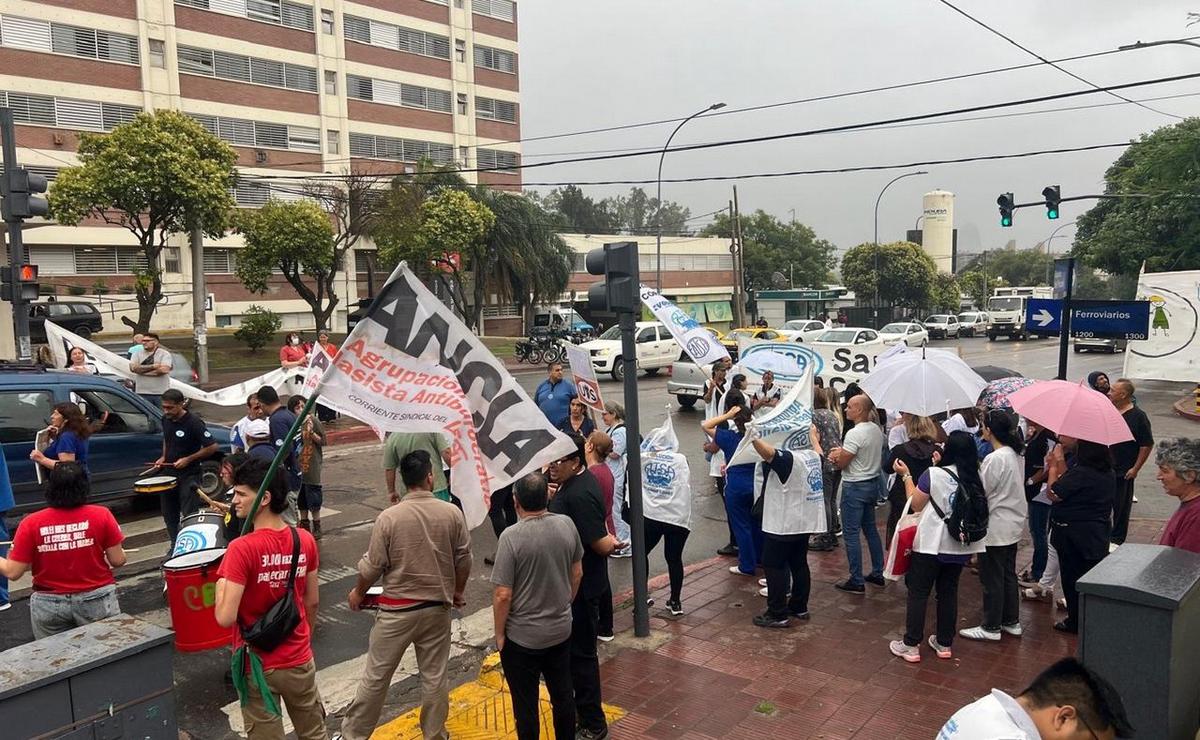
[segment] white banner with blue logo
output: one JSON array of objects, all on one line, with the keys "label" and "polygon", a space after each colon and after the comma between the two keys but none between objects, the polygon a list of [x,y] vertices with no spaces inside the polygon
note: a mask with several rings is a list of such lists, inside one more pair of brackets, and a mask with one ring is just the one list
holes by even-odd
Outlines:
[{"label": "white banner with blue logo", "polygon": [[[761,439],[776,448],[792,451],[811,449],[810,431],[812,426],[813,410],[812,406],[814,367],[810,364],[796,377],[791,377],[791,386],[778,405],[769,413],[748,423],[746,436],[728,465],[756,462],[762,460],[751,444],[753,438]],[[739,362],[746,362],[744,355]]]},{"label": "white banner with blue logo", "polygon": [[825,385],[841,392],[850,382],[859,382],[867,375],[888,355],[891,348],[880,340],[854,345],[823,345],[795,342],[764,341],[742,338],[739,342],[739,370],[732,371],[746,374],[751,389],[760,384],[762,374],[769,369],[774,373],[776,383],[785,388],[797,382],[804,372],[811,370],[813,376],[823,378]]},{"label": "white banner with blue logo", "polygon": [[691,505],[690,470],[686,457],[678,452],[679,443],[672,424],[671,417],[669,413],[664,424],[646,434],[641,446],[643,513],[645,518],[690,529]]},{"label": "white banner with blue logo", "polygon": [[656,290],[641,284],[640,296],[643,303],[648,307],[658,320],[664,324],[684,351],[700,368],[706,376],[710,376],[710,366],[716,360],[729,358],[729,353],[713,334],[696,320],[669,300],[664,297]]}]

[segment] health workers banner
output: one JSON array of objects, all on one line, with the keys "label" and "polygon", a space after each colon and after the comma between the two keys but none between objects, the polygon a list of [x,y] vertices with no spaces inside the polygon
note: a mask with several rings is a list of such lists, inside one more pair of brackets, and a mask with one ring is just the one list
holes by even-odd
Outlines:
[{"label": "health workers banner", "polygon": [[1150,330],[1148,339],[1141,341],[1130,341],[1124,356],[1123,375],[1131,379],[1182,380],[1191,381],[1200,376],[1200,341],[1197,337],[1200,320],[1200,271],[1177,271],[1160,273],[1142,273],[1139,278],[1136,298],[1150,303]]},{"label": "health workers banner", "polygon": [[729,359],[729,353],[710,331],[703,326],[694,318],[660,294],[657,290],[641,285],[640,296],[642,301],[662,324],[666,326],[676,341],[707,377],[710,375],[710,365],[720,359]]},{"label": "health workers banner", "polygon": [[782,388],[787,388],[800,381],[807,371],[814,377],[821,377],[826,385],[841,392],[849,383],[862,381],[893,348],[879,340],[856,345],[819,345],[796,342],[779,342],[763,341],[741,338],[739,342],[738,372],[744,372],[751,387],[761,383],[761,376],[770,369],[774,374],[776,383]]},{"label": "health workers banner", "polygon": [[769,443],[777,449],[796,451],[811,448],[810,431],[813,415],[813,367],[809,366],[782,397],[776,407],[766,414],[747,423],[747,433],[727,466],[762,461],[751,442],[755,438]]},{"label": "health workers banner", "polygon": [[[47,320],[45,326],[49,346],[54,357],[56,367],[66,367],[68,354],[73,347],[81,348],[102,375],[116,376],[133,381],[137,376],[130,370],[129,359],[62,328]],[[243,382],[214,391],[206,391],[171,378],[170,387],[178,390],[187,398],[223,406],[243,406],[248,396],[266,384],[287,393],[296,374],[295,370],[285,371],[279,368]]]},{"label": "health workers banner", "polygon": [[492,492],[528,473],[576,451],[570,439],[551,425],[543,413],[480,340],[401,262],[344,343],[316,387],[323,404],[361,420],[378,430],[399,432],[432,431],[445,433],[450,442],[453,491],[461,500],[469,527],[478,526],[486,517]]}]

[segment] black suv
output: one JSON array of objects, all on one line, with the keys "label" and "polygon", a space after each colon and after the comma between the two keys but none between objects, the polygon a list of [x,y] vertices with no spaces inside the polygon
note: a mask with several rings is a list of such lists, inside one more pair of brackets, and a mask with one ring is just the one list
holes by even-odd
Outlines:
[{"label": "black suv", "polygon": [[32,302],[29,307],[30,314],[29,327],[31,342],[44,344],[47,340],[44,323],[48,318],[59,326],[84,338],[89,338],[92,334],[103,331],[103,324],[101,315],[94,304],[84,301],[53,301]]}]

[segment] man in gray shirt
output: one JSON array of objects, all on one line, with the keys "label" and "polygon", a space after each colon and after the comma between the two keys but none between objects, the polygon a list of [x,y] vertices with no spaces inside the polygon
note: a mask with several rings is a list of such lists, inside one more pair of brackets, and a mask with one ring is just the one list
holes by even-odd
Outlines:
[{"label": "man in gray shirt", "polygon": [[520,479],[513,487],[518,523],[505,529],[499,539],[491,580],[495,587],[493,599],[496,641],[510,691],[518,740],[539,739],[539,677],[544,678],[551,701],[555,738],[575,738],[575,709],[570,668],[571,605],[582,579],[583,547],[575,525],[569,517],[548,512],[547,480],[542,474],[534,472]]},{"label": "man in gray shirt", "polygon": [[137,375],[135,379],[135,391],[153,405],[158,408],[162,393],[170,387],[170,376],[173,366],[172,354],[160,346],[158,334],[150,332],[142,335],[141,351],[135,351],[130,360],[130,370]]}]

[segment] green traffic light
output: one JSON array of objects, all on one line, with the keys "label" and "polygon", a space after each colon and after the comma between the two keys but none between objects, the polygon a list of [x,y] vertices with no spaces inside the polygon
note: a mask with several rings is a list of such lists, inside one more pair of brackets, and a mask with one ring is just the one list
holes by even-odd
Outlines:
[{"label": "green traffic light", "polygon": [[1003,227],[1012,227],[1012,218],[1009,216],[1002,216],[999,224]]},{"label": "green traffic light", "polygon": [[1053,220],[1059,218],[1059,211],[1055,208],[1048,208],[1047,213],[1048,219]]}]

